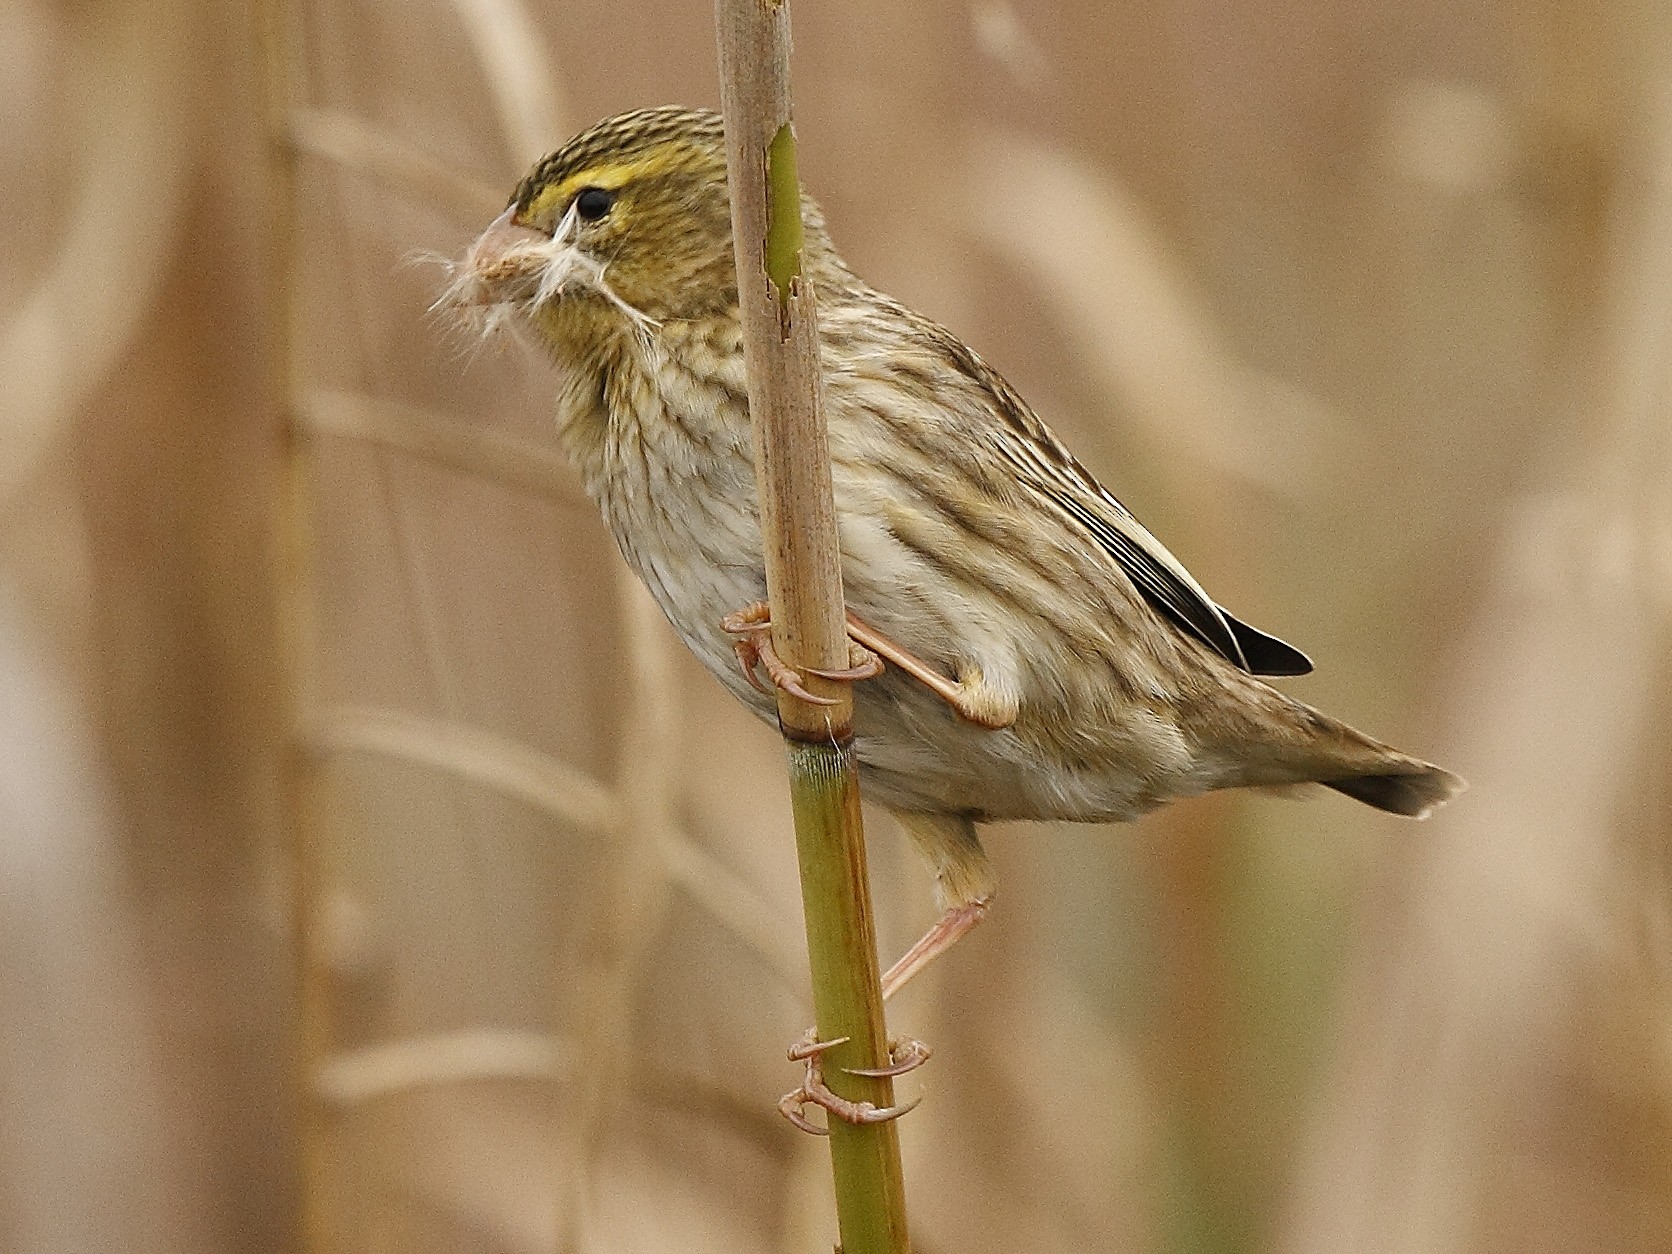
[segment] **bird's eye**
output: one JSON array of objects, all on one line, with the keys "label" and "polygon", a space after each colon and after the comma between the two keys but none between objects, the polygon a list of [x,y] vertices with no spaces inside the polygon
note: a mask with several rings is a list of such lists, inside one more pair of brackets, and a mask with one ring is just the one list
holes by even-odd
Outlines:
[{"label": "bird's eye", "polygon": [[608,213],[615,200],[615,192],[606,189],[595,187],[588,187],[581,190],[573,201],[576,212],[582,220],[590,222],[598,221]]}]

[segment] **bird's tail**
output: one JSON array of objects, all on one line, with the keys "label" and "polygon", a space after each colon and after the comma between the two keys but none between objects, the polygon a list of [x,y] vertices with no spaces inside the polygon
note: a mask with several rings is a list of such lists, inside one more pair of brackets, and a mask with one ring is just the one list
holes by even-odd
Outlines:
[{"label": "bird's tail", "polygon": [[1410,758],[1400,769],[1384,773],[1352,776],[1340,779],[1322,781],[1326,786],[1373,807],[1391,813],[1423,819],[1466,788],[1465,780],[1440,767]]},{"label": "bird's tail", "polygon": [[[1244,726],[1239,784],[1261,786],[1319,783],[1382,811],[1423,819],[1466,788],[1466,782],[1451,772],[1386,745],[1333,718],[1262,685],[1264,691],[1243,707],[1255,711],[1258,728]],[[1261,746],[1254,753],[1246,751],[1251,742]]]}]

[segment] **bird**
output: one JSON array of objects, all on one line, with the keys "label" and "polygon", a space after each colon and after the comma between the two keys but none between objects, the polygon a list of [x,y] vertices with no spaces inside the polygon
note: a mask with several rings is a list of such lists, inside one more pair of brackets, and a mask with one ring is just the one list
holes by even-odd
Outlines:
[{"label": "bird", "polygon": [[[986,915],[997,884],[977,826],[1002,819],[1121,823],[1181,797],[1237,786],[1281,790],[1314,782],[1389,813],[1423,818],[1465,787],[1457,775],[1386,745],[1266,684],[1265,679],[1310,672],[1306,654],[1232,616],[1066,447],[1008,382],[950,330],[867,285],[840,256],[816,200],[804,198],[802,271],[817,297],[822,379],[843,586],[856,661],[854,744],[865,795],[893,811],[935,877],[936,925],[883,976],[890,996]],[[604,118],[537,162],[461,260],[437,303],[483,334],[508,326],[533,339],[557,365],[556,434],[621,551],[691,653],[760,719],[777,720],[772,684],[798,690],[798,674],[772,656],[721,117],[707,110],[660,106]]]}]

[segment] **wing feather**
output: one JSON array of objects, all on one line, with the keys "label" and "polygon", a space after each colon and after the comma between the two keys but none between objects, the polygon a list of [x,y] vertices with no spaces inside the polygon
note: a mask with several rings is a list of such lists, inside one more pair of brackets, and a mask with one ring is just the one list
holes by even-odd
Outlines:
[{"label": "wing feather", "polygon": [[1146,600],[1171,622],[1246,671],[1260,675],[1301,675],[1313,670],[1308,656],[1273,636],[1244,624],[1215,603],[1179,560],[1077,461],[1002,377],[956,338],[944,332],[940,346],[985,391],[991,413],[1001,423],[994,433],[998,449],[1027,487],[1091,536],[1128,577]]}]

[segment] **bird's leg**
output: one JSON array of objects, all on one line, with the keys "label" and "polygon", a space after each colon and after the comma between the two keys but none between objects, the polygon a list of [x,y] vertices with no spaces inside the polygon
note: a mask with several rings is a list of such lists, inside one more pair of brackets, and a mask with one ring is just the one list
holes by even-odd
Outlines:
[{"label": "bird's leg", "polygon": [[896,961],[882,977],[882,995],[886,999],[896,992],[937,957],[944,953],[985,918],[989,910],[990,897],[949,907],[924,936]]},{"label": "bird's leg", "polygon": [[1017,716],[1016,700],[983,683],[979,672],[963,675],[957,680],[949,680],[889,637],[865,622],[850,610],[846,614],[850,638],[871,652],[892,663],[915,678],[944,700],[959,716],[972,723],[993,730],[1009,727]]},{"label": "bird's leg", "polygon": [[[817,1135],[827,1135],[829,1131],[810,1121],[802,1112],[809,1105],[818,1105],[831,1116],[856,1124],[880,1123],[897,1118],[915,1108],[922,1099],[880,1108],[870,1102],[845,1099],[829,1089],[823,1078],[822,1053],[848,1040],[842,1036],[829,1041],[818,1041],[815,1029],[811,1029],[789,1051],[790,1060],[805,1062],[806,1070],[802,1085],[780,1099],[779,1108],[788,1120],[801,1130]],[[912,1042],[890,1042],[891,1065],[886,1068],[852,1070],[852,1074],[883,1077],[903,1074],[927,1060],[929,1052],[926,1046]]]},{"label": "bird's leg", "polygon": [[935,923],[882,977],[882,996],[889,997],[974,928],[988,914],[997,882],[970,817],[964,815],[898,811],[894,812],[920,854],[935,869],[937,901],[943,911]]},{"label": "bird's leg", "polygon": [[[734,649],[744,674],[752,686],[764,692],[770,692],[761,682],[756,670],[757,664],[763,666],[776,687],[800,699],[816,705],[831,705],[836,703],[832,698],[817,696],[806,690],[797,672],[778,657],[772,645],[770,610],[766,602],[757,602],[721,619],[722,630],[739,637],[734,641]],[[833,681],[856,681],[874,677],[883,671],[883,662],[872,651],[850,640],[850,667],[841,670],[806,668],[811,673]]]}]

